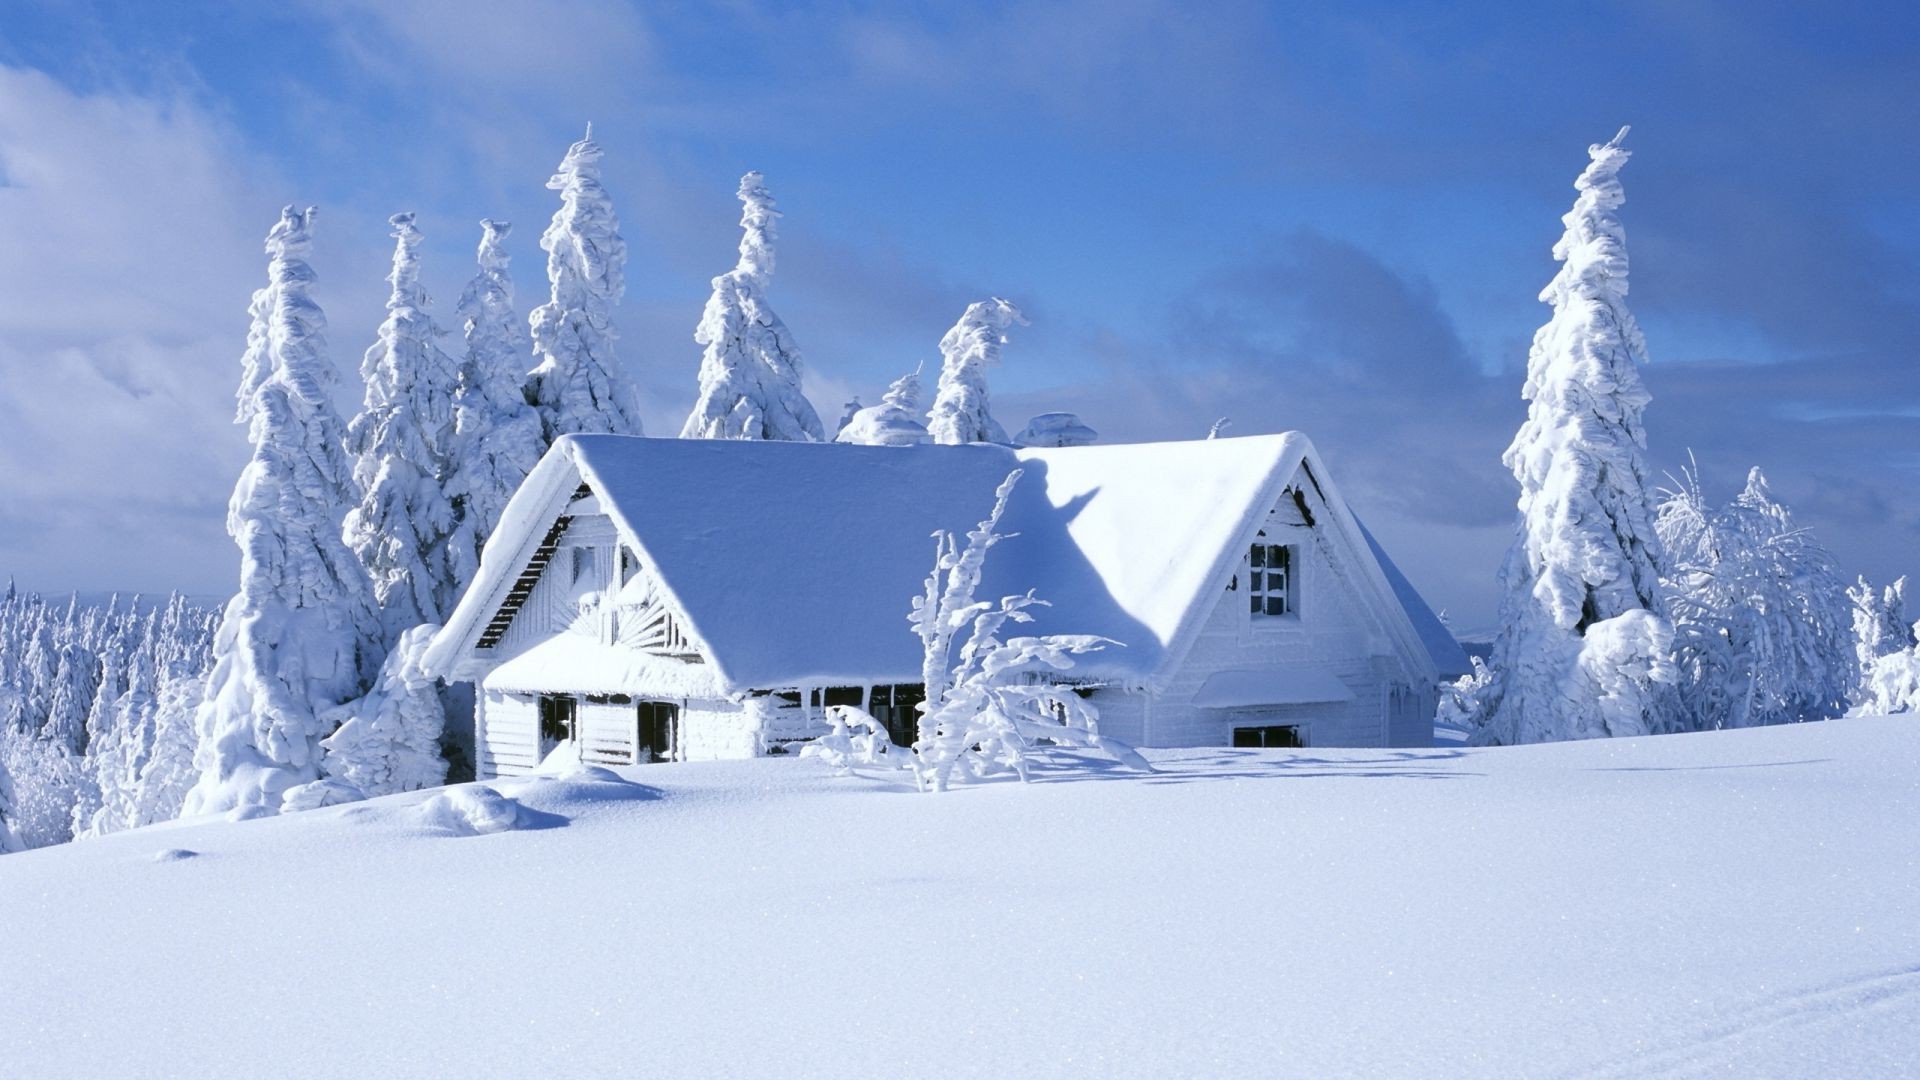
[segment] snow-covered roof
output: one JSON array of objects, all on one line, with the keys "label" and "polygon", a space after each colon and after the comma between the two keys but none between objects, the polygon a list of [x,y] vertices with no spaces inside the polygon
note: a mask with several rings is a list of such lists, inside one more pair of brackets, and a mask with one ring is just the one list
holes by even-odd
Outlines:
[{"label": "snow-covered roof", "polygon": [[1357,522],[1372,554],[1382,569],[1441,676],[1449,680],[1473,673],[1471,662],[1466,652],[1443,621],[1434,612],[1381,546],[1364,524]]},{"label": "snow-covered roof", "polygon": [[578,485],[585,482],[657,580],[729,691],[836,682],[919,681],[920,649],[906,616],[934,559],[934,530],[967,531],[992,508],[995,488],[1012,468],[1024,469],[1000,528],[1018,535],[995,546],[979,593],[983,597],[1033,590],[1050,603],[1023,632],[1100,634],[1123,644],[1082,658],[1076,677],[1154,684],[1193,639],[1245,544],[1304,463],[1310,467],[1394,638],[1410,662],[1426,666],[1427,654],[1305,436],[1289,433],[1246,438],[1046,449],[989,445],[882,447],[755,441],[685,440],[583,435],[559,439],[511,503],[481,570],[427,659],[434,671],[449,672],[471,647],[520,565],[524,537],[544,531]]},{"label": "snow-covered roof", "polygon": [[1210,675],[1195,694],[1193,705],[1206,708],[1227,708],[1247,706],[1318,704],[1354,701],[1356,696],[1350,688],[1332,673],[1320,668],[1263,668],[1220,671]]}]

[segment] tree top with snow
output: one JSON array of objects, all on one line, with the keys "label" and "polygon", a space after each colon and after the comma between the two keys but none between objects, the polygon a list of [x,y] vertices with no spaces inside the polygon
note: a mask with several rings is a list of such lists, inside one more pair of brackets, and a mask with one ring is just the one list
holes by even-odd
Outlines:
[{"label": "tree top with snow", "polygon": [[705,347],[699,369],[699,396],[682,429],[682,438],[732,438],[821,441],[827,436],[816,412],[802,391],[803,367],[797,342],[764,296],[773,272],[778,210],[760,172],[743,175],[736,193],[742,204],[740,254],[733,269],[712,279],[712,292],[693,338]]},{"label": "tree top with snow", "polygon": [[940,342],[943,365],[927,426],[936,444],[962,444],[976,442],[1007,443],[1006,433],[990,413],[985,370],[998,363],[1010,326],[1028,322],[1012,302],[997,297],[970,305]]}]

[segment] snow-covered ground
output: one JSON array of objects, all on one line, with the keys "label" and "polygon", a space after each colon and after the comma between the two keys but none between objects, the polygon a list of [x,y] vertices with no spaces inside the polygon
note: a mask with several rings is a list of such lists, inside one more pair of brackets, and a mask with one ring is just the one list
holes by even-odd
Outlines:
[{"label": "snow-covered ground", "polygon": [[1509,749],[1161,752],[1156,775],[1090,772],[922,795],[793,760],[650,766],[610,775],[500,782],[503,795],[418,793],[273,819],[164,826],[0,858],[0,1059],[8,1076],[1345,1076],[1894,1076],[1920,1067],[1920,727],[1911,717]]}]

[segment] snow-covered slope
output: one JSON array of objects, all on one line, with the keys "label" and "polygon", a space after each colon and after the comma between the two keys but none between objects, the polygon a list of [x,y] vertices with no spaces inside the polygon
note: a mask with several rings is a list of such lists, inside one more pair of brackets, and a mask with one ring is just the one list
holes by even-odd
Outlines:
[{"label": "snow-covered slope", "polygon": [[781,759],[641,767],[622,774],[498,783],[505,800],[468,786],[244,823],[176,824],[0,858],[0,1056],[12,1076],[576,1076],[1207,1076],[1914,1075],[1920,1051],[1920,723],[1901,718],[1480,751],[1163,751],[1156,775],[1077,773],[927,796]]}]

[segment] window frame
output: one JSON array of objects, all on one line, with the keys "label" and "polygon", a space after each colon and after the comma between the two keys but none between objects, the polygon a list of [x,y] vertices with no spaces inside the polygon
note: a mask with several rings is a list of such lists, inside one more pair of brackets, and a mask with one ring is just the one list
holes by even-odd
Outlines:
[{"label": "window frame", "polygon": [[[1254,626],[1276,626],[1297,623],[1300,615],[1300,561],[1297,544],[1272,542],[1262,531],[1251,543],[1243,570],[1248,618]],[[1283,579],[1282,591],[1276,594],[1270,586],[1270,579],[1276,576]],[[1284,608],[1277,613],[1266,610],[1277,596]],[[1276,552],[1283,563],[1277,576],[1272,561]]]}]

